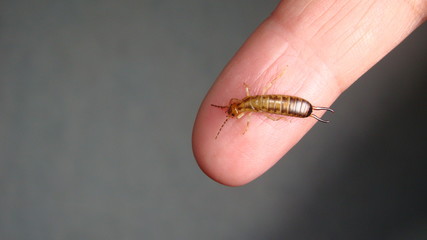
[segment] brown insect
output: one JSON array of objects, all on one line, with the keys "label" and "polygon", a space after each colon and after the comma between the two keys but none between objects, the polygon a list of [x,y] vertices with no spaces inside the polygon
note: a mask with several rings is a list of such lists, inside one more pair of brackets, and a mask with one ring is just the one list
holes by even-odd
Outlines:
[{"label": "brown insect", "polygon": [[[257,112],[264,113],[269,118],[276,121],[284,117],[273,118],[270,114],[302,118],[312,117],[321,122],[326,123],[330,121],[324,120],[313,114],[313,110],[322,110],[334,112],[332,109],[325,107],[320,107],[312,106],[312,104],[306,100],[300,97],[285,95],[260,95],[250,96],[248,86],[245,84],[247,96],[242,99],[231,98],[228,106],[222,106],[211,104],[211,106],[223,109],[227,109],[226,113],[227,113],[226,119],[221,126],[215,138],[216,139],[224,126],[229,119],[235,117],[238,119],[242,118],[247,113]],[[272,86],[264,89],[263,94],[269,88]]]}]

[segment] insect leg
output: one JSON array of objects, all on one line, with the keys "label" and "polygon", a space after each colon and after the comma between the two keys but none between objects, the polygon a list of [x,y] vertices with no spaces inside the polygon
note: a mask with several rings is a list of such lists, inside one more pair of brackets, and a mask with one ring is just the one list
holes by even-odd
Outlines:
[{"label": "insect leg", "polygon": [[246,126],[242,134],[243,135],[248,131],[250,120],[250,118],[252,114],[252,112],[250,112],[247,116],[247,121]]},{"label": "insect leg", "polygon": [[265,113],[263,113],[266,117],[274,121],[278,121],[279,120],[284,119],[284,117],[280,117],[274,118],[276,117],[271,116],[271,114]]},{"label": "insect leg", "polygon": [[242,118],[245,114],[245,112],[243,112],[239,113],[236,117],[238,119]]},{"label": "insect leg", "polygon": [[265,94],[273,85],[280,77],[282,77],[286,70],[286,68],[272,80],[265,86],[264,86],[263,90],[261,94],[264,95],[265,95]]},{"label": "insect leg", "polygon": [[244,82],[243,84],[245,88],[247,98],[248,97],[250,96],[249,90],[249,86]]}]

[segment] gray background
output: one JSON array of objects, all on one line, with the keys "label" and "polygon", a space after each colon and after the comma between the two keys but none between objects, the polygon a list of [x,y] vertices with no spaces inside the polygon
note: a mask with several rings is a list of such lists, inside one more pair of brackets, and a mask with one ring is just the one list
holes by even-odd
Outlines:
[{"label": "gray background", "polygon": [[215,183],[200,171],[192,155],[191,144],[192,126],[200,101],[225,64],[253,30],[272,11],[278,0],[250,0],[222,1],[215,0],[151,1],[10,1],[2,0],[0,7],[0,239],[329,239],[427,239],[427,198],[426,117],[427,37],[425,24],[340,97],[333,106],[337,114],[327,116],[333,122],[328,125],[318,125],[279,163],[262,177],[244,187],[230,188]]}]

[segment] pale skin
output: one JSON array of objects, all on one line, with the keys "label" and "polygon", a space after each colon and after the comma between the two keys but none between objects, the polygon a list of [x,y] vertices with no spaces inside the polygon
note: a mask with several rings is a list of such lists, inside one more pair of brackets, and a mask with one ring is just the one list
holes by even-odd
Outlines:
[{"label": "pale skin", "polygon": [[[211,106],[211,104],[227,105],[232,98],[242,98],[247,95],[244,83],[249,87],[251,95],[259,94],[275,77],[280,76],[268,90],[266,94],[286,94],[304,98],[317,106],[331,106],[338,96],[426,20],[427,16],[427,0],[284,0],[280,2],[271,15],[257,28],[223,70],[204,99],[198,112],[193,131],[193,151],[200,168],[210,177],[220,183],[231,186],[243,185],[257,178],[270,168],[288,152],[313,126],[317,121],[311,118],[273,121],[262,114],[252,113],[247,127],[247,115],[229,120],[216,140],[215,138],[218,130],[227,114],[222,110]],[[325,115],[326,120],[332,115]]]}]

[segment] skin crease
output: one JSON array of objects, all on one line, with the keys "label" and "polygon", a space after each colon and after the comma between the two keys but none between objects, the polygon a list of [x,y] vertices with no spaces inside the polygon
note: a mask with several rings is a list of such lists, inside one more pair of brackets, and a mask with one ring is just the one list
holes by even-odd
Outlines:
[{"label": "skin crease", "polygon": [[[207,94],[200,107],[193,129],[193,151],[200,168],[210,177],[220,183],[230,186],[240,186],[252,181],[270,168],[296,144],[317,121],[311,118],[302,119],[289,117],[284,120],[273,121],[262,114],[257,113],[237,119],[229,120],[216,140],[215,135],[226,117],[225,110],[214,108],[209,104],[228,105],[230,98],[242,98],[246,96],[243,82],[249,86],[251,95],[261,94],[263,88],[276,79],[266,94],[285,94],[305,98],[315,106],[329,107],[339,95],[413,31],[417,27],[425,21],[427,13],[427,1],[379,0],[347,0],[343,1],[323,0],[290,0],[281,1],[270,17],[260,25],[226,66]],[[249,127],[244,135],[246,124],[250,117]],[[317,112],[317,116],[322,116],[323,112]],[[324,119],[332,117],[327,114]]]}]

